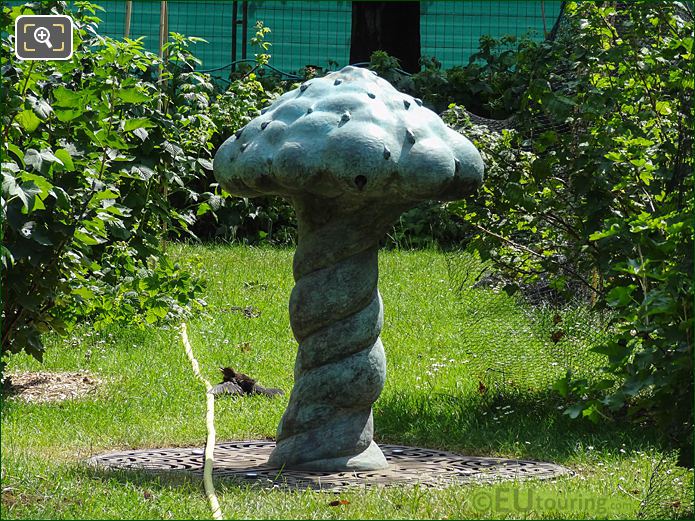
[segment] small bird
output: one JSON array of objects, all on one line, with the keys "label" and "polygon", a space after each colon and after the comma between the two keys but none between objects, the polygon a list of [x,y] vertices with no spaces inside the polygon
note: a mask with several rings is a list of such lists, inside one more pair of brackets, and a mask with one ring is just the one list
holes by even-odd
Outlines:
[{"label": "small bird", "polygon": [[228,367],[224,367],[219,369],[223,375],[223,382],[213,387],[209,392],[216,396],[225,394],[236,395],[245,395],[260,394],[272,397],[285,394],[283,390],[276,388],[265,388],[256,383],[256,380],[243,373],[237,372],[232,368]]}]

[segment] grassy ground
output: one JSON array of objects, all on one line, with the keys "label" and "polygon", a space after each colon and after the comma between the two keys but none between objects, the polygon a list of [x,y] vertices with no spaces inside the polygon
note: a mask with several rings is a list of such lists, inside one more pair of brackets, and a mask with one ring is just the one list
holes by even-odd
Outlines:
[{"label": "grassy ground", "polygon": [[[377,441],[454,450],[468,454],[551,460],[574,469],[575,476],[544,482],[450,487],[441,491],[412,488],[357,490],[339,495],[350,503],[331,508],[334,493],[262,491],[217,480],[220,502],[227,518],[635,518],[645,496],[652,514],[685,516],[692,511],[693,474],[674,465],[660,447],[659,433],[607,423],[596,427],[562,416],[562,402],[549,390],[553,380],[568,368],[591,375],[600,361],[586,352],[602,320],[578,309],[559,313],[565,335],[557,344],[549,338],[558,326],[555,312],[530,314],[506,295],[483,289],[471,289],[468,275],[480,268],[472,258],[429,252],[384,252],[380,258],[380,285],[385,307],[384,343],[388,362],[388,380],[374,411]],[[2,411],[2,518],[203,518],[211,516],[199,482],[174,481],[133,474],[100,474],[79,464],[82,459],[103,451],[130,448],[203,445],[205,437],[204,398],[175,331],[117,329],[97,333],[85,326],[66,339],[51,338],[43,367],[22,355],[11,360],[9,371],[36,369],[61,371],[88,370],[106,381],[95,397],[55,404],[28,404],[5,399]],[[189,335],[205,377],[218,382],[217,366],[231,365],[258,378],[261,384],[291,389],[296,346],[289,326],[286,302],[292,286],[291,251],[234,247],[177,247],[173,253],[185,260],[202,259],[210,315],[189,322]],[[272,438],[288,396],[274,400],[257,397],[216,401],[217,440]],[[234,306],[252,306],[262,313],[254,319],[229,309]],[[529,498],[542,508],[526,509]],[[653,472],[662,459],[661,472]]]}]

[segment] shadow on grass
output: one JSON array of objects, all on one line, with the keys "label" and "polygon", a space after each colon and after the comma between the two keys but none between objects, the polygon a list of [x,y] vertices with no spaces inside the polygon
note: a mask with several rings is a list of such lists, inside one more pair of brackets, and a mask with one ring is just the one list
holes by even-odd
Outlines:
[{"label": "shadow on grass", "polygon": [[663,439],[655,429],[608,421],[597,425],[582,419],[571,419],[562,413],[566,405],[553,391],[528,392],[515,390],[495,396],[471,396],[422,391],[408,393],[403,392],[381,397],[375,405],[375,428],[378,442],[402,444],[444,449],[475,456],[497,456],[514,458],[546,460],[562,463],[585,451],[590,446],[605,453],[617,453],[622,449],[627,452],[653,449],[662,445]]}]

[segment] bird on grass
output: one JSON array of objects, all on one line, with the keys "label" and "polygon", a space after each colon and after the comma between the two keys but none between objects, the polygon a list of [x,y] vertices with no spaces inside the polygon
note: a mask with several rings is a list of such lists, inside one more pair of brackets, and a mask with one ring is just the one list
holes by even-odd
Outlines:
[{"label": "bird on grass", "polygon": [[228,394],[231,395],[248,395],[259,394],[272,397],[285,394],[283,390],[276,388],[265,388],[256,383],[256,380],[243,373],[237,372],[232,368],[228,367],[224,367],[219,369],[223,375],[223,382],[213,387],[209,392],[215,396]]}]

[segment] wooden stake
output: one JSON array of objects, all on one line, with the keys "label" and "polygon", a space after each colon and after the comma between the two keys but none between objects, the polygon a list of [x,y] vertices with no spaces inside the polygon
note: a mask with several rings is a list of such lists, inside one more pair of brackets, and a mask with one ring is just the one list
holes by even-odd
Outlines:
[{"label": "wooden stake", "polygon": [[543,25],[544,38],[547,38],[548,34],[547,30],[546,21],[545,15],[544,2],[543,0],[540,1],[540,6]]},{"label": "wooden stake", "polygon": [[129,38],[130,34],[131,25],[132,9],[132,0],[126,0],[125,15],[124,38]]},{"label": "wooden stake", "polygon": [[165,0],[160,1],[160,10],[159,45],[159,56],[162,60],[164,56],[164,51],[163,47],[167,40],[168,36],[168,22],[167,1]]}]

